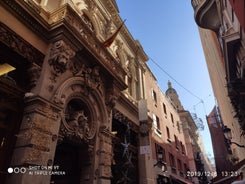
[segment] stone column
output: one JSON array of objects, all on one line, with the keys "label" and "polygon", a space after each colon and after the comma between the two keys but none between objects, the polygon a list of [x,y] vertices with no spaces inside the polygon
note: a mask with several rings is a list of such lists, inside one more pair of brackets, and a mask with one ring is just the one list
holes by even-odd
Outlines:
[{"label": "stone column", "polygon": [[99,157],[99,161],[98,176],[99,184],[110,184],[111,182],[112,173],[111,172],[111,165],[113,157],[112,146],[112,136],[109,130],[109,129],[106,128],[101,126],[99,135],[100,139],[100,145],[99,149],[97,153]]},{"label": "stone column", "polygon": [[14,171],[7,180],[7,184],[46,184],[50,183],[50,176],[48,172],[52,170],[51,167],[48,171],[47,167],[52,166],[55,152],[60,123],[60,118],[59,113],[61,109],[57,106],[38,96],[33,96],[28,98],[25,102],[25,106],[23,118],[20,130],[17,135],[17,140],[12,159],[11,166],[13,168],[22,168],[21,172],[17,174]]},{"label": "stone column", "polygon": [[155,184],[154,180],[154,176],[153,171],[154,171],[152,157],[151,148],[150,137],[149,132],[151,128],[151,126],[148,119],[147,108],[147,101],[145,100],[140,100],[138,106],[139,111],[140,131],[139,146],[140,144],[139,161],[139,174],[140,184]]},{"label": "stone column", "polygon": [[129,59],[130,61],[129,66],[130,64],[130,69],[132,77],[132,94],[131,94],[133,98],[137,99],[136,88],[136,81],[138,80],[138,76],[135,74],[137,74],[136,69],[135,61],[133,57],[130,57]]}]

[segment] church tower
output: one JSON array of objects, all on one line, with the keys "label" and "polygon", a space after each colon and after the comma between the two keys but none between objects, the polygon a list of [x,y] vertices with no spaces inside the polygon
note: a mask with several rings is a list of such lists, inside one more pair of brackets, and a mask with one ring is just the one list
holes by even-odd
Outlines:
[{"label": "church tower", "polygon": [[175,89],[173,88],[172,87],[171,83],[172,82],[168,81],[168,88],[165,93],[167,97],[169,97],[175,106],[178,111],[180,111],[184,110],[182,105],[180,101],[177,93]]}]

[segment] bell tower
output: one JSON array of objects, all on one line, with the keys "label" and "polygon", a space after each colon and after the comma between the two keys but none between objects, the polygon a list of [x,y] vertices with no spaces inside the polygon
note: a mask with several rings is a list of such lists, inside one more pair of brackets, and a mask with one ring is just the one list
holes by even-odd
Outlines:
[{"label": "bell tower", "polygon": [[170,81],[168,81],[168,88],[165,93],[167,97],[169,97],[175,106],[178,111],[184,110],[182,105],[179,99],[178,95],[176,91],[172,86]]}]

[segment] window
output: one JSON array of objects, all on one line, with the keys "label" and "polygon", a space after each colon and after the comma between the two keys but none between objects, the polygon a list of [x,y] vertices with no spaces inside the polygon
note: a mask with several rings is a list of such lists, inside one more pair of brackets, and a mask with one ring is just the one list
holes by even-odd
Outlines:
[{"label": "window", "polygon": [[171,153],[169,153],[169,156],[170,166],[175,168],[175,158],[173,154]]},{"label": "window", "polygon": [[162,148],[163,156],[163,161],[166,162],[166,155],[165,150],[166,149]]},{"label": "window", "polygon": [[171,119],[173,126],[174,128],[174,118],[172,113],[170,113]]},{"label": "window", "polygon": [[180,125],[178,120],[177,122],[177,129],[180,134]]},{"label": "window", "polygon": [[182,164],[180,159],[177,159],[177,164],[179,172],[180,171],[182,171]]},{"label": "window", "polygon": [[167,137],[167,139],[170,143],[171,141],[170,136],[170,132],[168,127],[166,127]]},{"label": "window", "polygon": [[183,155],[185,155],[186,154],[184,144],[183,146],[182,142],[180,142],[181,150]]},{"label": "window", "polygon": [[172,173],[177,174],[177,172],[175,164],[175,158],[173,154],[169,153],[169,158],[170,162],[171,170]]},{"label": "window", "polygon": [[152,98],[157,104],[157,97],[156,93],[152,88],[151,91]]},{"label": "window", "polygon": [[176,149],[179,149],[179,144],[178,141],[179,143],[177,136],[175,135],[174,134],[175,142]]},{"label": "window", "polygon": [[155,114],[151,115],[153,116],[153,118],[154,132],[159,136],[161,136],[160,124],[159,119]]},{"label": "window", "polygon": [[179,173],[181,177],[184,177],[183,169],[181,160],[179,159],[177,159],[177,165],[179,172]]},{"label": "window", "polygon": [[163,110],[166,116],[167,113],[166,108],[166,106],[163,102]]}]

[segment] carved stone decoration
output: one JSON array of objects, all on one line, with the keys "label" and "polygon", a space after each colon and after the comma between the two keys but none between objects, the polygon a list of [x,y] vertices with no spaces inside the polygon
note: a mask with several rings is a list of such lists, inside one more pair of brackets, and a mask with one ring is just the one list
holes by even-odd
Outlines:
[{"label": "carved stone decoration", "polygon": [[32,63],[30,67],[28,69],[28,73],[30,80],[30,88],[32,88],[36,86],[36,83],[40,76],[41,71],[41,67],[40,67],[34,63]]},{"label": "carved stone decoration", "polygon": [[128,118],[123,114],[120,112],[116,110],[113,110],[113,118],[119,121],[120,122],[125,122],[123,123],[128,122]]},{"label": "carved stone decoration", "polygon": [[84,114],[84,111],[82,110],[78,111],[72,112],[71,113],[69,117],[69,121],[68,119],[67,123],[69,127],[70,128],[74,131],[75,135],[81,137],[79,138],[83,139],[84,135],[88,133],[90,129],[88,123],[88,116],[87,118]]},{"label": "carved stone decoration", "polygon": [[50,16],[49,20],[50,24],[54,23],[64,18],[65,18],[66,13],[66,9],[62,8],[64,9],[60,9],[54,13],[51,13]]},{"label": "carved stone decoration", "polygon": [[89,92],[91,90],[98,89],[98,90],[102,95],[102,85],[103,87],[102,81],[100,78],[100,67],[98,66],[96,66],[92,68],[89,67],[84,64],[78,64],[78,62],[73,62],[70,69],[72,72],[74,76],[79,76],[83,78],[84,79],[84,83],[83,85],[87,87],[87,92]]},{"label": "carved stone decoration", "polygon": [[82,103],[81,105],[81,101],[77,99],[72,99],[68,104],[66,108],[65,112],[62,116],[62,123],[60,132],[62,136],[60,137],[66,137],[73,140],[84,141],[82,142],[88,143],[95,137],[96,129],[96,123],[93,121],[89,112],[82,108],[86,108]]},{"label": "carved stone decoration", "polygon": [[112,35],[115,31],[115,26],[114,28],[113,21],[111,20],[109,21],[107,21],[105,32],[106,38],[107,38]]},{"label": "carved stone decoration", "polygon": [[148,122],[142,122],[139,128],[139,129],[141,136],[144,136],[142,137],[147,136],[149,135],[149,132],[151,128]]},{"label": "carved stone decoration", "polygon": [[122,42],[118,40],[116,40],[115,48],[116,58],[118,62],[119,62],[122,67],[124,66],[124,61],[125,59],[123,49],[123,42]]},{"label": "carved stone decoration", "polygon": [[1,23],[0,24],[0,42],[1,42],[7,46],[12,49],[26,59],[31,63],[35,63],[36,65],[41,66],[44,59],[44,55],[39,51],[15,33],[5,25]]},{"label": "carved stone decoration", "polygon": [[96,31],[95,30],[95,29],[92,22],[86,14],[83,14],[81,17],[83,21],[92,32]]},{"label": "carved stone decoration", "polygon": [[113,109],[112,113],[113,119],[114,119],[120,122],[128,127],[135,132],[139,132],[139,126],[137,125],[133,122],[127,117],[122,113],[116,109]]},{"label": "carved stone decoration", "polygon": [[96,5],[93,1],[87,0],[72,0],[73,2],[77,7],[80,11],[86,10],[93,11],[95,9]]},{"label": "carved stone decoration", "polygon": [[56,81],[56,77],[65,72],[67,69],[68,64],[73,56],[75,56],[75,52],[62,40],[55,42],[52,46],[50,53],[49,63],[52,69],[51,74],[51,79],[54,83]]},{"label": "carved stone decoration", "polygon": [[[94,56],[98,58],[99,62],[100,62],[105,66],[106,66],[109,71],[115,76],[119,77],[121,83],[125,80],[124,79],[125,72],[119,64],[113,57],[101,43],[98,43],[98,42],[97,38],[96,40],[94,34],[91,34],[91,31],[85,23],[81,18],[80,16],[75,15],[69,6],[67,6],[66,9],[64,19],[73,29],[79,32],[80,36],[79,40],[83,43],[86,43],[86,48],[87,48],[89,52],[94,53]],[[88,2],[93,2],[91,1],[90,1]]]},{"label": "carved stone decoration", "polygon": [[107,93],[106,100],[106,105],[110,108],[108,109],[115,107],[116,102],[120,95],[120,91],[119,91],[114,88],[111,88],[107,90],[106,95]]},{"label": "carved stone decoration", "polygon": [[86,1],[87,0],[83,0],[77,1],[79,0],[73,0],[74,4],[76,5],[79,10],[79,11],[88,10],[88,5]]}]

